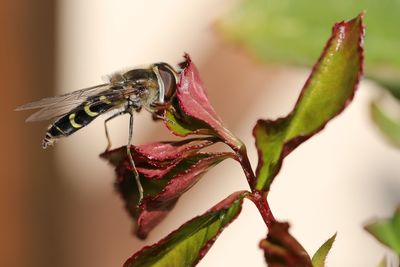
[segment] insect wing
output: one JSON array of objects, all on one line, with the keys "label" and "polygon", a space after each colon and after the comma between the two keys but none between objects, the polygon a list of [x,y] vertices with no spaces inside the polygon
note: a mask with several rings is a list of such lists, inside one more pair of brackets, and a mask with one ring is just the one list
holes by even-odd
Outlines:
[{"label": "insect wing", "polygon": [[90,97],[104,93],[104,95],[108,95],[115,94],[114,91],[116,90],[111,90],[111,84],[103,84],[100,85],[76,91],[66,94],[58,96],[46,98],[20,106],[16,109],[17,111],[22,110],[36,109],[40,108],[40,110],[28,117],[26,121],[32,122],[46,120],[56,118],[64,115],[76,107],[90,98]]},{"label": "insect wing", "polygon": [[67,103],[71,102],[72,104],[78,102],[82,102],[81,100],[91,96],[99,93],[110,88],[110,84],[102,84],[96,86],[83,89],[79,90],[69,93],[53,97],[44,98],[40,100],[28,103],[20,106],[16,108],[16,111],[33,109],[42,108],[54,105],[60,103]]}]

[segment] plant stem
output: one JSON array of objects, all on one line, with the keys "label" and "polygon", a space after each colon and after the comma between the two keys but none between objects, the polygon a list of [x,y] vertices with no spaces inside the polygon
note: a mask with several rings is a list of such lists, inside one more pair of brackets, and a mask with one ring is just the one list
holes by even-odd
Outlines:
[{"label": "plant stem", "polygon": [[249,185],[252,190],[254,186],[256,181],[256,178],[253,171],[249,160],[247,154],[245,147],[244,149],[241,149],[238,154],[239,161],[241,165],[247,179]]},{"label": "plant stem", "polygon": [[263,192],[256,190],[254,190],[251,195],[250,198],[256,206],[258,209],[264,221],[268,228],[270,228],[271,224],[275,221],[275,219],[269,206],[267,199],[267,192]]},{"label": "plant stem", "polygon": [[248,158],[246,148],[244,143],[237,152],[238,157],[238,161],[239,161],[242,167],[252,192],[249,196],[258,209],[262,217],[268,228],[272,225],[270,224],[275,221],[275,219],[267,201],[267,192],[263,192],[255,189],[254,186],[256,182],[256,178]]}]

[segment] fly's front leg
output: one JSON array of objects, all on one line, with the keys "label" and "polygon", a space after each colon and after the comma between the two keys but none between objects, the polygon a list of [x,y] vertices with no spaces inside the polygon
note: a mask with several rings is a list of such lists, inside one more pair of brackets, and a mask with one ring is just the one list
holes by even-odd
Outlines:
[{"label": "fly's front leg", "polygon": [[174,124],[174,122],[168,119],[165,115],[165,110],[169,109],[171,107],[171,103],[163,102],[165,103],[156,102],[152,104],[150,109],[147,110],[151,113],[152,113],[153,120],[154,120],[160,119],[166,121],[171,124]]},{"label": "fly's front leg", "polygon": [[171,120],[164,115],[161,115],[156,113],[152,113],[152,117],[154,121],[158,120],[162,120],[168,122],[168,123],[173,125],[174,123],[175,125],[175,122]]},{"label": "fly's front leg", "polygon": [[106,151],[108,151],[111,149],[112,143],[111,145],[111,140],[109,134],[109,132],[107,126],[107,122],[121,115],[123,115],[127,113],[125,110],[123,111],[121,111],[117,113],[106,119],[104,123],[105,131],[106,136],[108,144],[107,143]]},{"label": "fly's front leg", "polygon": [[155,110],[156,112],[161,111],[163,111],[167,109],[171,106],[171,103],[167,102],[155,102],[151,104],[151,108]]},{"label": "fly's front leg", "polygon": [[139,176],[139,174],[136,168],[131,152],[131,148],[133,132],[133,125],[134,119],[133,114],[133,110],[130,108],[128,111],[130,116],[129,127],[129,132],[128,143],[126,147],[126,151],[131,165],[133,174],[134,174],[138,189],[139,195],[139,204],[143,198],[143,190],[144,192]]}]

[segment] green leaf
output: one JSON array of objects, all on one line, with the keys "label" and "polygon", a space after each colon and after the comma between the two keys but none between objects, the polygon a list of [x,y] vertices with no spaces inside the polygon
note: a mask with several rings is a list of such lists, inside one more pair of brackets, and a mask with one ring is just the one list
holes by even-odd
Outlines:
[{"label": "green leaf", "polygon": [[294,149],[303,142],[324,128],[328,121],[340,113],[349,103],[353,97],[362,73],[363,63],[363,51],[362,46],[364,29],[361,15],[350,21],[337,23],[333,28],[331,37],[328,41],[322,54],[315,66],[303,89],[294,109],[288,116],[275,121],[267,120],[259,120],[252,132],[256,139],[256,144],[259,154],[259,160],[256,173],[257,181],[255,186],[256,190],[268,191],[273,179],[277,174],[284,158]]},{"label": "green leaf", "polygon": [[384,134],[388,141],[393,144],[399,147],[400,147],[400,120],[397,121],[386,114],[380,107],[376,101],[375,102],[371,102],[370,110],[371,112],[371,116],[373,120],[378,127],[382,134]]},{"label": "green leaf", "polygon": [[147,266],[168,267],[172,266],[177,267],[195,266],[199,261],[207,252],[224,228],[238,216],[241,210],[243,199],[249,192],[241,191],[233,194],[218,204],[202,215],[195,218],[185,223],[178,229],[154,245],[144,248],[127,260],[123,267],[131,267],[138,266],[143,267]]},{"label": "green leaf", "polygon": [[366,225],[364,228],[370,233],[379,241],[386,246],[390,248],[400,256],[400,207],[398,207],[394,214],[392,218],[376,220],[371,223]]},{"label": "green leaf", "polygon": [[346,17],[351,17],[363,10],[367,11],[366,24],[368,28],[368,37],[365,42],[366,56],[366,76],[376,78],[382,81],[393,81],[400,89],[400,54],[398,50],[400,42],[400,35],[398,31],[398,25],[400,25],[400,18],[399,14],[400,2],[396,0],[383,0],[379,1],[373,0],[354,1],[342,0],[326,0],[322,1],[308,0],[267,0],[241,0],[238,5],[218,22],[218,28],[226,40],[238,44],[251,54],[258,60],[268,63],[276,62],[310,66],[314,63],[314,59],[319,53],[320,49],[329,33],[327,29],[334,22]]},{"label": "green leaf", "polygon": [[294,237],[290,235],[289,231],[289,224],[287,223],[273,222],[269,228],[269,231],[266,239],[262,240],[260,243],[260,248],[264,250],[264,255],[269,267],[312,267],[311,259],[305,250],[301,245]]},{"label": "green leaf", "polygon": [[205,135],[214,136],[215,132],[205,123],[195,118],[189,116],[182,111],[180,107],[178,99],[173,99],[173,103],[171,107],[165,111],[165,119],[166,117],[165,123],[168,129],[174,134],[181,137],[185,137],[191,135]]},{"label": "green leaf", "polygon": [[313,267],[324,267],[325,265],[326,258],[330,250],[331,249],[336,237],[336,234],[335,234],[325,242],[316,252],[312,258],[312,261]]}]

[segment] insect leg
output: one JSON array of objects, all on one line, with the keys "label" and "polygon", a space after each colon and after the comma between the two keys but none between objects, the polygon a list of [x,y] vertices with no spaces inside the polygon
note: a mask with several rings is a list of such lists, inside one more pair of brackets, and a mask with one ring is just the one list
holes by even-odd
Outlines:
[{"label": "insect leg", "polygon": [[159,119],[167,122],[170,124],[174,125],[176,123],[165,116],[154,113],[152,114],[153,120],[155,120]]},{"label": "insect leg", "polygon": [[143,197],[143,191],[144,191],[140,181],[139,175],[137,170],[132,156],[130,147],[131,147],[133,132],[133,124],[134,120],[133,113],[133,109],[129,109],[129,111],[126,111],[130,114],[129,130],[128,145],[127,143],[126,150],[127,154],[132,167],[133,174],[134,174],[138,189],[139,193],[139,203],[140,203]]},{"label": "insect leg", "polygon": [[106,136],[108,144],[106,148],[106,151],[108,151],[110,150],[112,145],[107,126],[107,122],[121,115],[123,115],[127,113],[127,111],[125,110],[123,111],[121,111],[117,113],[106,119],[104,123],[105,131]]},{"label": "insect leg", "polygon": [[164,111],[170,107],[171,107],[171,104],[169,103],[162,103],[164,104],[157,103],[153,103],[151,106],[151,108],[145,108],[148,112],[152,114],[153,121],[154,120],[160,119],[166,121],[171,124],[175,124],[175,123],[166,117]]}]

